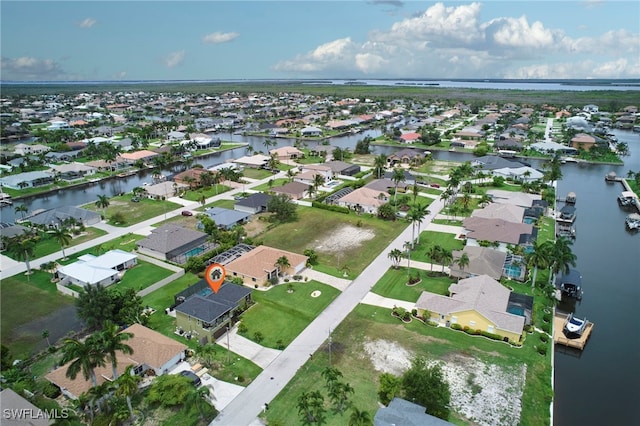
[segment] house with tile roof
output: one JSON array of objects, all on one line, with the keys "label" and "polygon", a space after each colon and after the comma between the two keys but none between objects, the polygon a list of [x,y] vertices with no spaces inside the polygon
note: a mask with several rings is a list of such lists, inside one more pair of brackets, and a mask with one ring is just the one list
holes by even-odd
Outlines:
[{"label": "house with tile roof", "polygon": [[[140,324],[134,324],[122,331],[133,334],[133,336],[125,342],[133,349],[133,354],[127,354],[117,351],[116,354],[118,374],[122,374],[129,365],[134,366],[133,372],[141,376],[146,374],[159,376],[165,374],[185,358],[186,345],[163,335]],[[70,364],[66,364],[45,375],[45,378],[60,388],[63,394],[71,399],[75,399],[83,393],[87,392],[92,386],[92,381],[86,380],[80,372],[74,381],[65,375]],[[113,381],[113,376],[111,363],[106,363],[105,367],[98,367],[94,369],[98,385]]]},{"label": "house with tile roof", "polygon": [[489,219],[502,219],[509,222],[522,223],[524,216],[525,208],[523,207],[509,204],[491,203],[483,208],[474,210],[471,214],[471,217],[477,217]]},{"label": "house with tile roof", "polygon": [[[247,287],[225,282],[219,289],[217,293],[213,292],[205,280],[201,280],[176,296],[176,322],[177,330],[188,338],[196,339],[202,344],[212,343],[237,321],[236,312],[244,310],[253,303],[251,298],[252,290]],[[189,291],[191,296],[184,297]]]},{"label": "house with tile roof", "polygon": [[26,188],[42,186],[50,184],[54,182],[54,174],[46,171],[32,171],[30,172],[25,172],[17,174],[0,177],[0,187],[5,187],[18,190]]},{"label": "house with tile roof", "polygon": [[[252,286],[256,285],[263,286],[268,285],[270,279],[279,276],[280,274],[289,275],[295,275],[300,273],[306,266],[309,257],[303,255],[283,250],[262,245],[255,248],[229,263],[225,266],[228,277],[238,277],[242,279],[244,284]],[[277,260],[284,255],[288,259],[290,266],[283,270],[276,264]]]},{"label": "house with tile roof", "polygon": [[311,185],[297,181],[293,181],[285,184],[281,186],[271,188],[271,191],[276,194],[282,194],[287,195],[291,199],[295,200],[299,200],[309,196],[309,190]]},{"label": "house with tile roof", "polygon": [[509,312],[514,305],[511,291],[494,279],[486,275],[481,275],[461,280],[455,284],[450,284],[448,296],[423,291],[415,305],[420,315],[425,315],[432,321],[440,325],[449,327],[453,324],[502,336],[505,341],[520,342],[526,318],[524,314],[520,315]]},{"label": "house with tile roof", "polygon": [[335,201],[337,205],[351,209],[359,213],[377,214],[378,208],[384,204],[389,202],[390,196],[387,189],[383,190],[365,187],[360,187],[344,195]]},{"label": "house with tile roof", "polygon": [[[474,246],[466,245],[462,250],[452,251],[452,261],[449,267],[450,271],[450,276],[456,278],[467,278],[480,275],[486,275],[498,281],[503,276],[503,270],[507,256],[506,252],[501,251],[486,247]],[[469,264],[462,269],[458,263],[463,254],[466,254],[469,260]]]},{"label": "house with tile roof", "polygon": [[508,245],[521,245],[526,246],[531,245],[536,238],[537,234],[537,229],[530,224],[509,222],[503,219],[490,219],[479,217],[471,217],[463,219],[463,233],[466,239],[466,244],[472,246],[479,246],[485,242],[495,245],[495,249],[506,252]]},{"label": "house with tile roof", "polygon": [[304,157],[304,153],[297,148],[293,146],[283,146],[285,147],[276,148],[269,151],[270,155],[274,155],[279,160],[286,160],[300,158]]},{"label": "house with tile roof", "polygon": [[85,226],[90,226],[100,222],[101,220],[101,215],[94,211],[73,206],[66,205],[60,207],[38,212],[27,218],[27,220],[33,224],[42,225],[49,227],[59,227],[64,225],[66,221],[73,219],[81,223]]}]

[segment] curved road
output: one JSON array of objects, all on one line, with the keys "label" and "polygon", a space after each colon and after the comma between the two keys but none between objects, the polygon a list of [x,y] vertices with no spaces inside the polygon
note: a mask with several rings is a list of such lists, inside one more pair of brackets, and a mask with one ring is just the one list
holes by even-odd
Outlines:
[{"label": "curved road", "polygon": [[[390,245],[386,247],[364,271],[271,363],[263,371],[257,378],[223,409],[209,425],[245,426],[254,423],[266,403],[272,401],[294,376],[309,358],[327,339],[329,335],[363,299],[373,286],[392,265],[388,255],[390,251],[396,248],[402,250],[404,243],[411,240],[411,226],[408,226]],[[430,213],[422,222],[421,229],[425,228],[441,210],[444,206],[443,201],[437,198],[429,207]]]}]

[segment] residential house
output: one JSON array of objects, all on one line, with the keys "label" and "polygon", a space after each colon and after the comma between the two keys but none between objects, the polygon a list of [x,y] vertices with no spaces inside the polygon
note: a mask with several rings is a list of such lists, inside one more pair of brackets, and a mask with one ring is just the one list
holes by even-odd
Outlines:
[{"label": "residential house", "polygon": [[400,142],[401,142],[409,144],[412,144],[419,141],[421,137],[421,133],[411,132],[405,132],[407,133],[403,133],[399,136]]},{"label": "residential house", "polygon": [[69,181],[73,180],[82,179],[87,176],[95,175],[97,169],[82,163],[68,163],[70,164],[52,165],[51,170],[55,173],[58,178]]},{"label": "residential house", "polygon": [[392,167],[398,164],[403,164],[414,165],[421,164],[428,155],[430,155],[431,152],[413,148],[405,148],[387,156],[387,165]]},{"label": "residential house", "polygon": [[344,195],[335,201],[339,206],[345,207],[360,213],[377,214],[379,207],[389,202],[390,196],[386,189],[384,190],[377,189],[366,187],[360,187]]},{"label": "residential house", "polygon": [[155,156],[156,158],[159,154],[153,151],[147,150],[140,150],[133,152],[128,152],[120,154],[120,157],[125,160],[131,164],[133,164],[137,161],[140,160],[149,165]]},{"label": "residential house", "polygon": [[50,227],[59,227],[64,226],[71,219],[83,224],[85,226],[90,226],[100,222],[102,220],[100,214],[94,211],[68,205],[35,213],[26,219],[33,224],[42,225]]},{"label": "residential house", "polygon": [[304,153],[297,148],[292,146],[283,146],[285,147],[276,148],[269,151],[270,155],[275,156],[279,160],[283,161],[284,160],[289,160],[304,157]]},{"label": "residential house", "polygon": [[19,143],[14,146],[14,153],[21,156],[32,155],[36,155],[41,153],[45,153],[51,150],[48,146],[38,144],[27,144]]},{"label": "residential house", "polygon": [[253,168],[261,168],[266,167],[269,161],[270,161],[270,157],[262,154],[256,154],[252,156],[244,156],[234,160],[232,162],[241,166]]},{"label": "residential house", "polygon": [[[255,286],[263,286],[268,285],[269,280],[276,277],[281,274],[290,275],[295,275],[300,273],[306,266],[309,257],[295,253],[262,245],[255,248],[249,252],[232,261],[225,266],[228,276],[236,277],[240,277],[245,285]],[[275,263],[283,256],[287,257],[290,266],[283,270]]]},{"label": "residential house", "polygon": [[489,195],[494,203],[506,204],[510,204],[527,208],[533,206],[535,202],[539,202],[542,197],[538,194],[533,194],[518,192],[502,190],[487,190],[487,195]]},{"label": "residential house", "polygon": [[310,126],[301,129],[300,132],[301,135],[306,137],[311,136],[322,136],[322,130],[316,127]]},{"label": "residential house", "polygon": [[[297,166],[301,174],[308,172],[313,173],[308,176],[313,180],[313,175],[318,174],[322,175],[325,181],[330,181],[333,177],[333,171],[331,167],[327,164],[308,164],[304,165]],[[295,177],[300,177],[300,174]]]},{"label": "residential house", "polygon": [[495,203],[491,203],[483,208],[474,210],[471,214],[471,217],[477,217],[489,219],[502,219],[509,222],[522,223],[524,216],[525,208],[516,205]]},{"label": "residential house", "polygon": [[251,214],[255,214],[259,213],[266,212],[268,208],[268,204],[272,197],[270,195],[262,193],[253,193],[246,197],[237,201],[234,206],[234,210],[245,212]]},{"label": "residential house", "polygon": [[200,344],[212,343],[233,325],[237,319],[236,312],[245,310],[252,302],[251,295],[252,289],[227,282],[221,286],[217,292],[213,292],[205,280],[202,280],[175,296],[176,308],[175,306],[177,332],[188,338],[197,339]]},{"label": "residential house", "polygon": [[[2,416],[2,426],[48,426],[54,424],[54,419],[47,416],[45,411],[34,405],[29,401],[8,387],[0,390],[0,399],[3,413]],[[55,412],[49,413],[53,416]],[[59,412],[61,417],[63,412]]]},{"label": "residential house", "polygon": [[323,163],[324,166],[331,168],[333,175],[352,176],[356,175],[356,174],[360,173],[361,169],[359,165],[352,164],[341,161],[335,160]]},{"label": "residential house", "polygon": [[[501,336],[505,341],[520,342],[526,319],[526,311],[522,315],[511,313],[516,304],[510,290],[494,279],[485,274],[461,280],[457,283],[449,285],[449,297],[429,292],[422,292],[415,305],[420,315],[427,315],[429,319],[443,326],[449,327],[453,324],[457,324],[461,327],[486,332]],[[529,306],[519,306],[524,308]]]},{"label": "residential house", "polygon": [[163,181],[152,185],[147,185],[143,187],[146,192],[147,196],[150,198],[159,200],[177,196],[181,191],[189,187],[189,186],[183,183],[167,181]]},{"label": "residential house", "polygon": [[192,168],[176,174],[173,178],[176,183],[184,185],[190,188],[196,187],[200,185],[201,179],[201,175],[205,173],[213,173],[207,169],[201,168]]},{"label": "residential house", "polygon": [[530,224],[509,222],[502,219],[489,219],[478,217],[471,217],[463,219],[464,235],[466,239],[466,244],[472,246],[481,246],[487,242],[499,250],[506,252],[508,245],[520,245],[527,246],[533,243],[537,235],[537,229]]},{"label": "residential house", "polygon": [[[246,212],[218,207],[211,208],[206,208],[203,214],[207,215],[220,229],[228,230],[237,225],[241,225],[249,221],[251,214]],[[202,229],[203,227],[200,221],[197,226],[198,229]]]},{"label": "residential house", "polygon": [[543,153],[555,153],[557,152],[562,154],[573,155],[577,154],[578,149],[571,147],[556,142],[550,141],[544,141],[540,142],[537,142],[530,145],[531,148]]},{"label": "residential house", "polygon": [[33,171],[0,177],[0,187],[4,187],[18,190],[26,188],[45,186],[54,182],[54,176],[51,172],[43,171]]},{"label": "residential house", "polygon": [[511,179],[517,182],[532,182],[537,181],[543,179],[544,174],[536,169],[528,166],[521,166],[523,167],[511,168],[507,168],[495,169],[491,172],[493,176],[497,176],[502,177],[505,179]]},{"label": "residential house", "polygon": [[125,271],[133,267],[137,264],[137,255],[116,249],[98,256],[87,254],[80,256],[77,261],[71,264],[58,267],[57,274],[60,279],[62,284],[66,285],[68,283],[83,287],[97,285],[99,284],[105,287],[120,281]]},{"label": "residential house", "polygon": [[30,231],[30,229],[24,226],[16,224],[12,224],[4,222],[0,222],[0,250],[4,250],[5,240],[18,236],[24,235],[26,233]]},{"label": "residential house", "polygon": [[208,242],[208,235],[205,233],[189,229],[173,224],[166,224],[152,230],[150,235],[143,239],[137,242],[138,252],[147,255],[164,260],[168,260],[176,263],[185,264],[189,257],[202,254],[215,248],[215,245]]},{"label": "residential house", "polygon": [[374,417],[373,422],[373,426],[449,426],[454,424],[426,413],[426,408],[395,396],[388,406],[379,408]]},{"label": "residential house", "polygon": [[[159,376],[167,373],[180,362],[185,359],[186,345],[163,335],[140,324],[134,324],[122,331],[134,335],[125,342],[133,349],[133,354],[123,354],[120,350],[116,352],[118,374],[123,374],[128,366],[133,365],[133,372],[137,375],[152,375]],[[60,388],[63,394],[69,398],[75,399],[90,389],[93,385],[90,380],[85,380],[81,372],[74,381],[66,376],[69,364],[65,364],[44,377]],[[94,368],[98,385],[113,381],[113,376],[111,363],[107,362],[105,366]]]},{"label": "residential house", "polygon": [[[396,188],[395,182],[390,179],[386,177],[382,179],[375,179],[368,183],[365,187],[371,189],[388,192],[391,190]],[[408,185],[406,181],[399,181],[397,187],[399,192],[404,192]],[[410,181],[415,181],[413,176],[409,174],[409,176],[406,172],[404,176],[406,180],[410,176]]]},{"label": "residential house", "polygon": [[[451,277],[458,278],[466,278],[481,275],[486,275],[498,281],[503,276],[503,269],[508,254],[505,252],[485,247],[467,245],[462,250],[452,251],[453,260],[449,268]],[[463,268],[460,267],[459,262],[462,254],[466,254],[469,260],[469,264]]]},{"label": "residential house", "polygon": [[578,150],[583,149],[588,151],[597,144],[597,140],[595,137],[585,133],[579,133],[572,138],[570,142],[570,146]]},{"label": "residential house", "polygon": [[271,188],[271,192],[278,194],[283,194],[294,200],[299,200],[309,196],[310,185],[296,181],[290,182],[278,187]]}]

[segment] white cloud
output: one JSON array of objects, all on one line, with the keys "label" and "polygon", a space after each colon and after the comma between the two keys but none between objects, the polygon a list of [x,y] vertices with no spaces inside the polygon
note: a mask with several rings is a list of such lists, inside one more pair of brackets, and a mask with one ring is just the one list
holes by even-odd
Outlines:
[{"label": "white cloud", "polygon": [[127,72],[125,71],[119,71],[115,76],[116,79],[123,79],[127,76]]},{"label": "white cloud", "polygon": [[[330,41],[292,59],[281,61],[273,67],[278,71],[319,76],[328,76],[337,71],[350,76],[365,75],[370,77],[457,78],[473,77],[482,78],[587,78],[598,75],[603,79],[609,71],[612,78],[637,78],[637,65],[630,61],[620,61],[621,57],[639,57],[640,35],[623,29],[583,38],[571,38],[563,30],[546,27],[542,21],[530,21],[525,15],[517,17],[503,17],[482,21],[480,3],[450,6],[438,2],[423,12],[395,23],[388,29],[370,31],[366,40],[359,42],[350,37]],[[586,68],[585,57],[602,56],[602,63]]]},{"label": "white cloud", "polygon": [[31,57],[24,57],[12,58],[2,57],[0,60],[0,68],[3,80],[34,80],[38,81],[49,80],[57,80],[67,78],[68,74],[64,71],[59,63],[51,59],[43,59]]},{"label": "white cloud", "polygon": [[78,23],[78,26],[81,28],[90,28],[94,26],[97,22],[96,20],[90,17],[88,17]]},{"label": "white cloud", "polygon": [[167,68],[173,68],[179,65],[183,62],[186,55],[186,52],[183,50],[181,51],[169,53],[163,60],[163,62]]},{"label": "white cloud", "polygon": [[205,35],[202,39],[203,43],[216,44],[227,43],[237,38],[241,34],[234,32],[229,32],[225,33],[219,32],[216,32]]}]

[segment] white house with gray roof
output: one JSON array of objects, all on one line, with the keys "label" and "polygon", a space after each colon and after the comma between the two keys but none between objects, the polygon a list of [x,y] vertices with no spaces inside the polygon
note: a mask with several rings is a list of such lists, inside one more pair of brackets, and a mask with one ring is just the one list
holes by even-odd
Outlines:
[{"label": "white house with gray roof", "polygon": [[57,273],[63,284],[70,283],[84,287],[88,285],[95,285],[99,284],[106,287],[120,280],[125,271],[131,268],[137,264],[137,255],[116,249],[99,256],[94,256],[90,254],[86,254],[79,257],[77,261],[69,265],[63,266],[58,269]]}]

